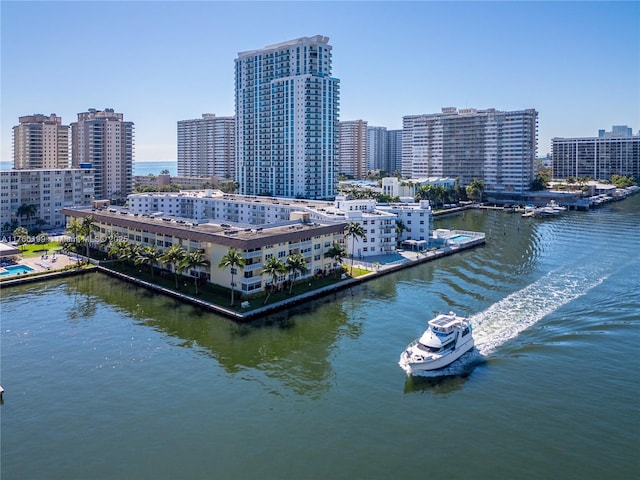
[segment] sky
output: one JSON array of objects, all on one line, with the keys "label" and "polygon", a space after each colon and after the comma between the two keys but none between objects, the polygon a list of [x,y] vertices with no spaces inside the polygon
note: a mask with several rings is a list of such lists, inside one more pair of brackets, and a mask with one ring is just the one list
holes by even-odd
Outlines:
[{"label": "sky", "polygon": [[66,126],[77,120],[77,114],[92,109],[112,108],[135,124],[135,162],[177,160],[177,121],[198,118],[205,112],[227,117],[234,114],[234,61],[239,53],[303,36],[327,35],[333,48],[333,76],[340,79],[340,120],[366,119],[369,125],[400,129],[404,115],[439,113],[443,107],[512,110],[537,109],[539,118],[538,155],[550,154],[552,137],[594,137],[600,128],[609,131],[613,125],[628,125],[636,133],[640,128],[640,2],[448,1],[353,1],[257,2],[179,1],[0,1],[0,115],[1,161],[12,161],[12,128],[23,115],[56,113]]}]

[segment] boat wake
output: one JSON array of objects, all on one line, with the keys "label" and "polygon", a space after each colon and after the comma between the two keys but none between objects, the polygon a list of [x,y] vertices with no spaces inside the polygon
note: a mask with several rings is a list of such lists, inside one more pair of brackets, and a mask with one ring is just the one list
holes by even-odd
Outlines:
[{"label": "boat wake", "polygon": [[524,330],[532,326],[546,316],[572,301],[584,295],[590,290],[603,282],[608,275],[596,275],[595,272],[579,271],[555,272],[550,273],[523,289],[513,293],[491,306],[486,310],[470,317],[474,330],[475,348],[446,368],[435,371],[419,372],[418,375],[424,377],[461,376],[468,375],[475,366],[484,362],[499,346],[516,337]]}]

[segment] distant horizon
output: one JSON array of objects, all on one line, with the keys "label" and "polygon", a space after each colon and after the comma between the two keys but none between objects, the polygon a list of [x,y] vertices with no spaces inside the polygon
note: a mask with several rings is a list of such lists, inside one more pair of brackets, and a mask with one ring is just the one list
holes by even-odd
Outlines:
[{"label": "distant horizon", "polygon": [[[177,122],[210,113],[220,116],[235,115],[234,62],[239,53],[305,36],[326,35],[332,48],[332,75],[340,80],[340,121],[363,119],[370,125],[401,130],[403,116],[438,113],[445,107],[488,109],[514,111],[532,108],[539,112],[538,156],[551,153],[551,138],[591,137],[613,125],[627,125],[637,132],[640,128],[640,2],[572,1],[568,2],[316,1],[311,15],[308,2],[229,2],[204,0],[196,2],[158,1],[132,2],[61,2],[3,1],[0,28],[2,80],[0,87],[0,160],[11,161],[12,131],[20,116],[55,112],[66,126],[77,120],[77,113],[93,108],[112,108],[135,124],[136,163],[177,157]],[[51,41],[23,32],[51,32]]]}]

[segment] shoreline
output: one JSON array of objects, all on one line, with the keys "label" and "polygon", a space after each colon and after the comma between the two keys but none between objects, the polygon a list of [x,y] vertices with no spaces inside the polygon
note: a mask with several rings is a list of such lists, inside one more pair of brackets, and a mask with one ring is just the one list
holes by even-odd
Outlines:
[{"label": "shoreline", "polygon": [[[13,278],[0,282],[0,290],[4,288],[93,272],[101,272],[119,279],[183,301],[241,323],[248,322],[265,315],[285,310],[290,307],[300,304],[310,299],[319,298],[413,266],[447,256],[485,244],[486,240],[484,235],[465,243],[424,252],[415,252],[407,251],[401,253],[402,259],[388,264],[377,265],[375,270],[355,278],[351,278],[270,304],[252,308],[250,299],[245,311],[241,313],[214,303],[207,302],[195,297],[119,272],[93,261],[94,265],[89,267],[52,271],[38,275]],[[354,266],[365,262],[355,259]]]}]

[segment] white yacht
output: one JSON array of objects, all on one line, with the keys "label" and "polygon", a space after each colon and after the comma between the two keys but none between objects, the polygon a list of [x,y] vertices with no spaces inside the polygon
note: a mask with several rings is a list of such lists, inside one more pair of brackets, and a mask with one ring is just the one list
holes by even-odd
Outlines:
[{"label": "white yacht", "polygon": [[453,311],[446,314],[440,314],[428,322],[428,327],[421,337],[409,344],[400,357],[399,366],[409,374],[416,372],[436,370],[447,366],[473,348],[474,344],[471,322],[466,318],[457,316]]}]

